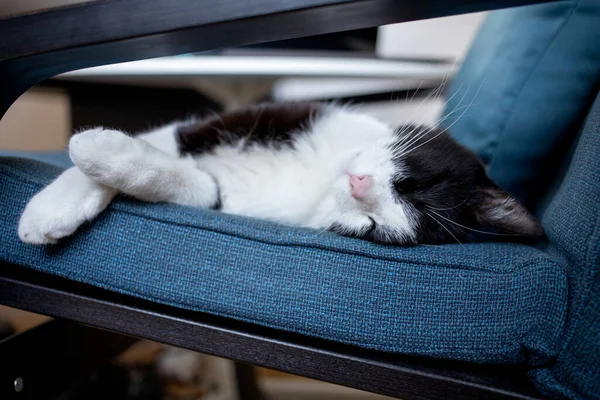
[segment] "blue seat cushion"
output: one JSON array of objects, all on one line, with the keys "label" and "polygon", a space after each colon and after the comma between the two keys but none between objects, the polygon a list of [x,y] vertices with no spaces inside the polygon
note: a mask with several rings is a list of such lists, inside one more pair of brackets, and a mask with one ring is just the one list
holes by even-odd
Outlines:
[{"label": "blue seat cushion", "polygon": [[181,308],[215,314],[274,328],[384,351],[478,362],[546,364],[555,356],[566,316],[567,288],[564,266],[560,260],[532,247],[514,244],[472,244],[402,248],[379,245],[326,232],[295,228],[216,212],[166,204],[148,204],[120,197],[95,220],[55,246],[34,246],[21,243],[16,232],[19,217],[28,200],[61,172],[61,168],[35,160],[6,157],[0,160],[0,186],[2,193],[0,220],[0,259],[30,268],[118,292]]},{"label": "blue seat cushion", "polygon": [[533,207],[546,190],[571,141],[575,137],[600,85],[600,47],[597,43],[600,33],[600,0],[569,0],[495,11],[486,18],[458,74],[451,85],[443,123],[457,140],[473,150],[482,158],[489,174],[501,187],[520,199],[527,205]]}]

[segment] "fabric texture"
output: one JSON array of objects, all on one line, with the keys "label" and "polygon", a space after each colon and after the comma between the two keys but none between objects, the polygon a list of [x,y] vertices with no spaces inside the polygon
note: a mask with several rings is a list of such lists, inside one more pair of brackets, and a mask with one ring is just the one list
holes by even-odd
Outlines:
[{"label": "fabric texture", "polygon": [[572,0],[493,11],[484,22],[458,74],[450,86],[443,123],[457,140],[473,150],[482,158],[490,176],[503,188],[529,206],[533,206],[546,189],[553,177],[554,167],[559,164],[569,146],[570,140],[575,137],[600,85],[600,22],[600,0]]},{"label": "fabric texture", "polygon": [[68,155],[66,151],[62,150],[42,151],[27,151],[5,150],[0,150],[0,157],[13,157],[25,158],[33,160],[37,160],[46,163],[65,168],[72,166],[74,166]]},{"label": "fabric texture", "polygon": [[173,306],[225,316],[279,329],[385,351],[480,362],[509,363],[526,362],[541,367],[555,356],[566,315],[567,288],[564,265],[560,259],[528,246],[513,244],[474,244],[401,248],[380,245],[312,230],[295,228],[216,212],[166,204],[148,204],[120,198],[96,220],[81,229],[72,237],[50,246],[32,246],[21,243],[16,233],[18,219],[29,198],[60,172],[60,168],[32,160],[5,157],[0,164],[0,185],[3,195],[0,217],[0,259],[96,286]]},{"label": "fabric texture", "polygon": [[582,125],[600,86],[600,48],[597,41],[600,34],[600,0],[571,0],[509,9],[492,12],[483,24],[458,75],[450,86],[444,124],[455,138],[478,154],[482,159],[491,178],[534,210],[541,220],[551,242],[545,253],[563,259],[568,268],[569,292],[569,308],[567,326],[559,355],[550,368],[532,369],[531,375],[541,391],[550,398],[585,399],[600,398],[600,261],[600,166],[598,159],[600,148],[600,104],[598,99],[582,130]]},{"label": "fabric texture", "polygon": [[545,393],[554,397],[576,399],[600,399],[600,165],[598,157],[600,153],[600,93],[589,115],[565,174],[543,215],[542,220],[552,245],[548,252],[559,254],[567,260],[569,281],[569,312],[566,334],[562,341],[562,349],[551,371],[537,371],[533,373]]}]

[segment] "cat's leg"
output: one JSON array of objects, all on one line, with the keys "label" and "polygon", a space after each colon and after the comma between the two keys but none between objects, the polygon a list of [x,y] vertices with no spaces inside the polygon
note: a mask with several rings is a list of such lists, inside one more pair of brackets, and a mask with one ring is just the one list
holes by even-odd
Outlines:
[{"label": "cat's leg", "polygon": [[117,193],[117,190],[95,182],[82,173],[77,167],[72,167],[64,172],[48,186],[34,196],[27,205],[19,221],[18,234],[23,242],[33,244],[46,244],[55,243],[59,239],[73,233],[81,224],[92,219],[105,209]]},{"label": "cat's leg", "polygon": [[207,208],[217,206],[219,199],[218,187],[215,180],[205,172],[197,168],[193,160],[180,158],[149,143],[149,141],[131,137],[119,131],[97,128],[73,136],[69,145],[71,159],[84,173],[96,182],[112,187],[141,200],[152,202],[166,202]]}]

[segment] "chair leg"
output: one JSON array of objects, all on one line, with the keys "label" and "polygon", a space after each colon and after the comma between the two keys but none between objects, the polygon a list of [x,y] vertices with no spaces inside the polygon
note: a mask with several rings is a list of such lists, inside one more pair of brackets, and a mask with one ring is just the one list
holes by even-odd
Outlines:
[{"label": "chair leg", "polygon": [[235,374],[238,392],[238,400],[267,400],[267,398],[261,391],[259,387],[256,372],[253,366],[245,363],[235,362]]},{"label": "chair leg", "polygon": [[47,399],[56,397],[76,383],[105,365],[138,339],[89,327],[75,323],[59,320],[54,320],[17,335],[12,336],[0,342],[0,399],[6,400],[17,399]]},{"label": "chair leg", "polygon": [[15,332],[14,328],[8,320],[5,320],[1,315],[0,317],[0,341],[14,334]]}]

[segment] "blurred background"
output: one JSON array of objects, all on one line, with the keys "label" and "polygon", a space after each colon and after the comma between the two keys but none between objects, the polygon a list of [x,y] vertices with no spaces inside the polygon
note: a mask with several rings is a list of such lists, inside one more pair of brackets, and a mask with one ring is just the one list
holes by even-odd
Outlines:
[{"label": "blurred background", "polygon": [[[18,100],[0,122],[0,148],[18,150],[62,150],[71,132],[93,125],[111,126],[134,133],[174,120],[259,101],[334,100],[359,104],[366,110],[395,123],[417,122],[432,123],[437,119],[444,101],[435,88],[453,76],[476,33],[486,13],[469,14],[263,44],[112,65],[76,71],[58,76],[31,89]],[[82,0],[0,0],[0,17],[23,14],[38,9],[80,2]]]},{"label": "blurred background", "polygon": [[[353,103],[381,118],[394,123],[435,123],[444,104],[443,87],[458,68],[485,14],[485,12],[291,40],[99,67],[63,74],[40,84],[23,95],[0,121],[0,151],[62,151],[73,132],[94,125],[110,126],[134,133],[175,120],[261,101],[337,101]],[[142,341],[109,367],[72,392],[64,394],[63,399],[238,399],[233,364],[228,361]],[[256,372],[261,388],[270,399],[375,399],[384,397],[258,368]],[[0,306],[0,337],[20,332],[45,321],[45,317]],[[0,0],[0,18],[80,2],[82,0]]]}]

